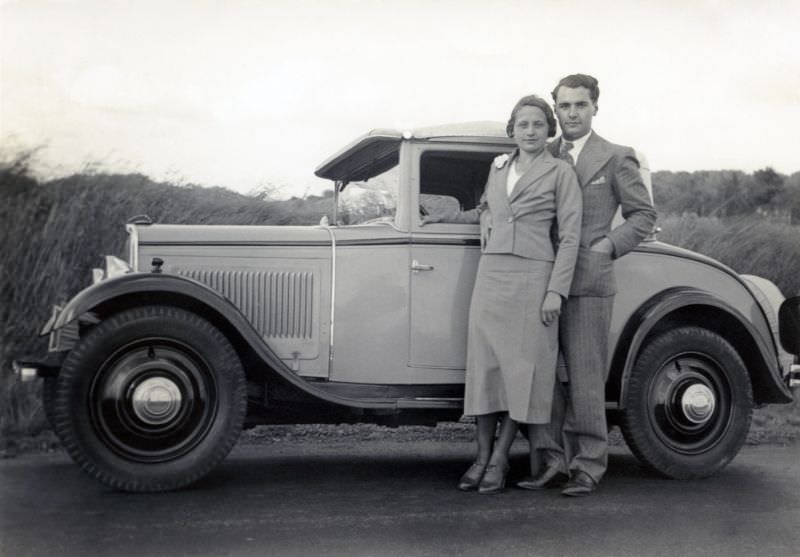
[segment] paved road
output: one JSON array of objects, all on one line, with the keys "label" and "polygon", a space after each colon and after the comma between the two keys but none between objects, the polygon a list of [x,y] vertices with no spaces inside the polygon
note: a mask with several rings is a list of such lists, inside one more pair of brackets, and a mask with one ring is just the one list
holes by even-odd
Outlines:
[{"label": "paved road", "polygon": [[[513,489],[501,495],[485,496],[455,491],[454,483],[469,461],[471,445],[460,442],[364,442],[328,440],[309,443],[286,441],[262,446],[238,447],[220,467],[192,488],[170,494],[135,495],[113,492],[84,476],[63,454],[30,455],[0,462],[0,554],[5,557],[80,555],[93,556],[301,556],[370,555],[383,556],[459,555],[704,556],[792,556],[800,554],[800,446],[784,447],[770,446],[748,447],[719,475],[702,481],[680,482],[649,476],[623,448],[614,448],[609,473],[597,494],[585,499],[564,498],[556,491],[533,493]],[[514,447],[514,470],[523,474],[523,445]]]}]

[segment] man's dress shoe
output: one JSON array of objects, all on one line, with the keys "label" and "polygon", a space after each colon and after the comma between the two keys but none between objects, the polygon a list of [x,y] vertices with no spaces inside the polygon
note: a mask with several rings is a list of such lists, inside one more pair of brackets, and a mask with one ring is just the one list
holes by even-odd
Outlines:
[{"label": "man's dress shoe", "polygon": [[562,495],[574,497],[578,497],[590,495],[592,493],[597,489],[597,482],[586,473],[582,471],[579,471],[572,475],[562,491]]},{"label": "man's dress shoe", "polygon": [[527,477],[517,483],[517,487],[529,490],[541,490],[549,488],[561,487],[568,479],[568,475],[552,467],[547,467],[546,470],[535,478]]}]

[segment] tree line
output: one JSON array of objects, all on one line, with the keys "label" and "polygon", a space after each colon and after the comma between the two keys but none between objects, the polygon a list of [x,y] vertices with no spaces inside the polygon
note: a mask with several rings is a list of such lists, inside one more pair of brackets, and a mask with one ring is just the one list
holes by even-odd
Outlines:
[{"label": "tree line", "polygon": [[663,171],[654,172],[652,176],[655,204],[660,214],[694,214],[701,217],[717,217],[722,218],[755,215],[767,216],[781,222],[800,224],[800,171],[787,176],[779,173],[768,167],[749,174],[738,170],[681,172]]}]

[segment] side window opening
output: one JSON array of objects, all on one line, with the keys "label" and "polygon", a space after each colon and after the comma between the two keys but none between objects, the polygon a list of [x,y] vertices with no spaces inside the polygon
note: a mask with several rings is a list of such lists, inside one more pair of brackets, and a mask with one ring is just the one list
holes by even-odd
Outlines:
[{"label": "side window opening", "polygon": [[420,210],[421,214],[450,215],[476,207],[483,192],[492,161],[500,152],[437,151],[423,152],[420,162]]}]

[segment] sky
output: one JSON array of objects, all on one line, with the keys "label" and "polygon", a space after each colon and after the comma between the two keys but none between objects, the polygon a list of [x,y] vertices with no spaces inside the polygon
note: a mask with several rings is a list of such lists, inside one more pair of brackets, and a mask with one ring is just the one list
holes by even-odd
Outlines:
[{"label": "sky", "polygon": [[0,156],[7,158],[21,149],[37,149],[34,164],[44,178],[90,169],[117,172],[140,172],[158,180],[221,186],[245,193],[264,187],[282,196],[315,194],[332,185],[313,176],[314,169],[331,154],[374,127],[404,129],[447,123],[484,120],[505,121],[518,98],[531,92],[547,97],[559,78],[570,73],[590,73],[599,79],[601,94],[593,129],[611,141],[633,146],[646,155],[653,170],[755,170],[769,166],[786,175],[800,170],[796,146],[800,117],[800,0],[653,0],[646,2],[620,0],[230,0],[0,0]]}]

